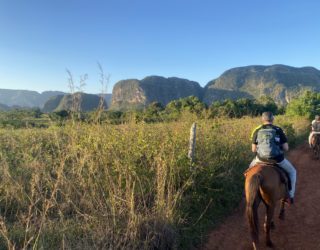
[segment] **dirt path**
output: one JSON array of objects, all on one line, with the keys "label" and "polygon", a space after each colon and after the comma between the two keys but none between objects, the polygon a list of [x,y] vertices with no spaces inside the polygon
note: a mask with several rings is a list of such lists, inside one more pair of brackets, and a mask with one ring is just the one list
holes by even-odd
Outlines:
[{"label": "dirt path", "polygon": [[[281,221],[277,218],[278,210],[276,211],[275,222],[276,228],[272,232],[271,237],[275,245],[275,249],[300,250],[309,250],[320,249],[320,161],[314,159],[311,151],[307,145],[303,145],[289,152],[288,159],[294,164],[297,169],[297,186],[296,197],[294,206],[287,207],[286,212],[286,217],[285,221]],[[247,222],[244,215],[245,201],[243,200],[237,210],[217,229],[209,233],[209,239],[204,249],[212,250],[214,249],[233,250],[252,249]],[[264,238],[262,226],[265,210],[263,204],[260,204],[259,215],[261,244],[264,246]]]}]

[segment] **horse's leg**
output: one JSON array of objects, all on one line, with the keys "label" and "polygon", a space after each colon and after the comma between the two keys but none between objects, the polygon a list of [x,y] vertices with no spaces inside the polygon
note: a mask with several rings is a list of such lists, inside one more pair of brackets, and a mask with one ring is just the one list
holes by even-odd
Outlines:
[{"label": "horse's leg", "polygon": [[[267,231],[266,227],[267,223],[267,215],[265,215],[264,229],[265,233]],[[275,224],[273,220],[272,220],[270,224],[270,228],[271,230],[275,229]]]},{"label": "horse's leg", "polygon": [[279,218],[280,220],[284,220],[285,218],[285,201],[281,200],[280,207],[280,211]]},{"label": "horse's leg", "polygon": [[270,226],[271,230],[274,230],[275,229],[275,225],[274,220],[272,220]]},{"label": "horse's leg", "polygon": [[266,245],[269,247],[273,247],[273,244],[271,240],[270,233],[271,225],[273,218],[273,216],[275,208],[274,204],[270,205],[267,205],[267,212],[265,225],[266,241]]},{"label": "horse's leg", "polygon": [[317,153],[318,149],[317,145],[315,145],[312,147],[314,155],[316,158],[317,160],[318,158],[318,151]]}]

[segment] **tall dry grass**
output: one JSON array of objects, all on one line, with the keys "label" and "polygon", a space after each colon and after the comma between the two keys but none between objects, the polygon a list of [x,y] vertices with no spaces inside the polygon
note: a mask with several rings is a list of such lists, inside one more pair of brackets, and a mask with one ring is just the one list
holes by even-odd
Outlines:
[{"label": "tall dry grass", "polygon": [[[242,192],[242,172],[251,159],[249,134],[253,128],[259,124],[259,119],[246,118],[235,120],[199,120],[198,124],[195,162],[191,166],[187,157],[189,132],[194,117],[177,122],[156,124],[131,124],[114,126],[108,125],[71,123],[62,128],[55,126],[45,129],[0,130],[0,249],[136,249],[170,249],[190,246],[188,239],[202,241],[201,236],[208,226],[214,224],[238,202]],[[288,122],[286,118],[280,118],[292,139],[303,133],[306,122],[301,119]]]}]

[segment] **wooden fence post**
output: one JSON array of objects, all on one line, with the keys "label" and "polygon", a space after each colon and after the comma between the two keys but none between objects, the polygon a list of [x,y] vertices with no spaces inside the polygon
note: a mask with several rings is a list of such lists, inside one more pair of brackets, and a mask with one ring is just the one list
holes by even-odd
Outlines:
[{"label": "wooden fence post", "polygon": [[189,160],[190,158],[191,164],[192,164],[194,160],[195,153],[196,139],[196,123],[193,123],[190,130],[189,148],[188,155]]}]

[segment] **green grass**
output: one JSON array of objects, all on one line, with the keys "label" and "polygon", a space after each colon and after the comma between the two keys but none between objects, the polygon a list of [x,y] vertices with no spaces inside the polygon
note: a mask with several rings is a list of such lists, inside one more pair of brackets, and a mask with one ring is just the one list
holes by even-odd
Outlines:
[{"label": "green grass", "polygon": [[[205,241],[206,231],[216,225],[237,205],[242,196],[243,184],[242,172],[247,166],[253,156],[250,152],[250,143],[249,136],[253,128],[259,124],[259,119],[246,118],[229,120],[199,120],[198,124],[195,162],[191,165],[187,157],[189,132],[194,116],[177,122],[152,124],[130,124],[113,126],[109,125],[67,124],[63,127],[50,127],[46,129],[0,129],[0,216],[1,249],[15,248],[55,249],[59,248],[76,249],[120,249],[187,248]],[[303,134],[308,122],[300,118],[288,122],[288,118],[279,117],[279,123],[285,127],[292,143]]]}]

